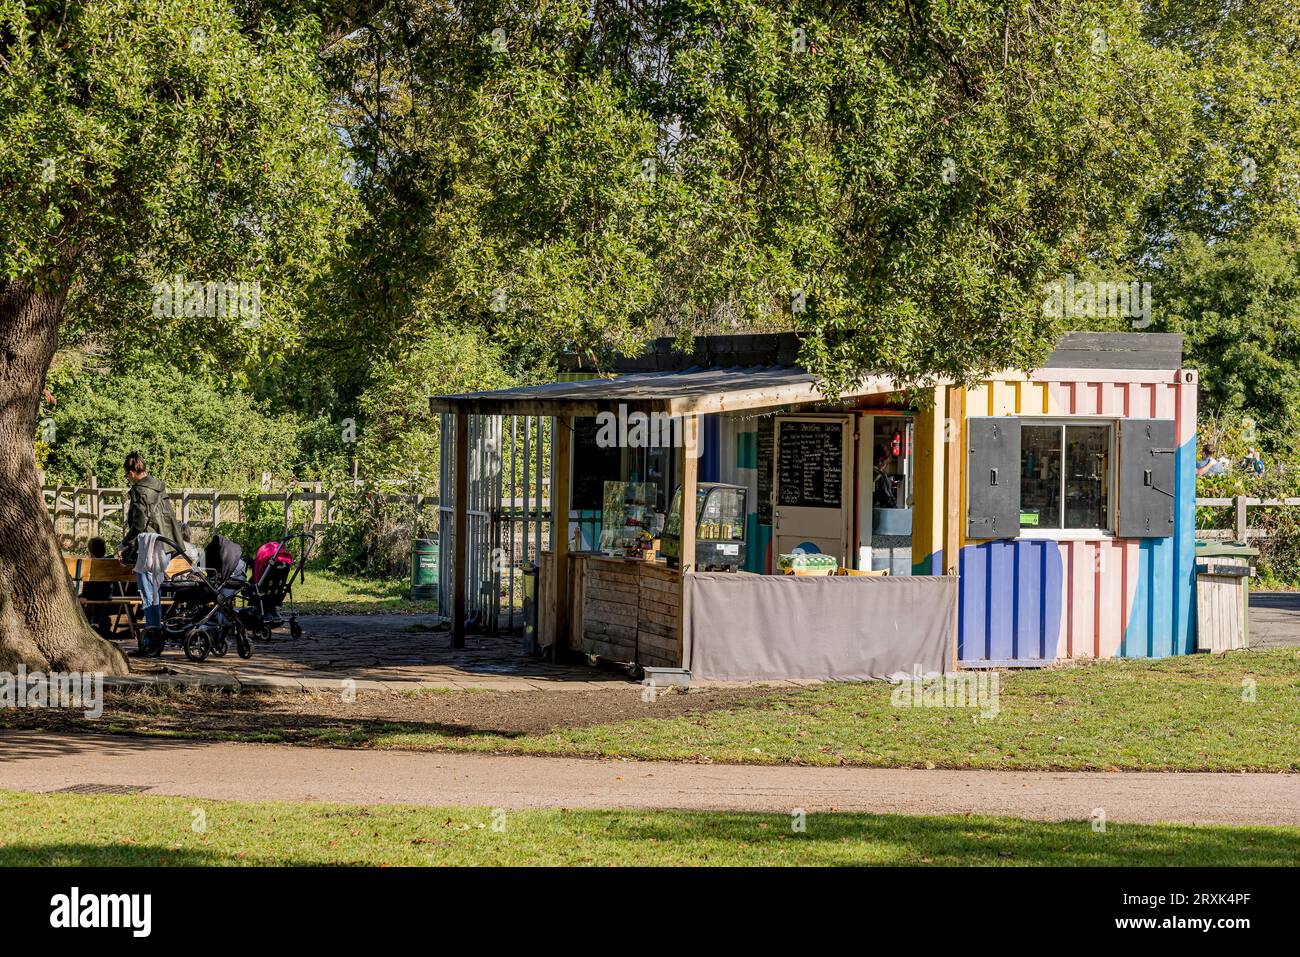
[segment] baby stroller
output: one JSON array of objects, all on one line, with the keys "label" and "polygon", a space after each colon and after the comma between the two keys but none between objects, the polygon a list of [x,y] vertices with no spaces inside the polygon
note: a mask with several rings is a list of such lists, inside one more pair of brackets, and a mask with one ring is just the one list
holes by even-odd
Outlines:
[{"label": "baby stroller", "polygon": [[[252,657],[252,640],[269,640],[273,629],[282,625],[281,608],[291,598],[293,585],[300,579],[315,540],[308,534],[296,534],[259,548],[251,576],[239,545],[218,534],[206,547],[204,560],[209,573],[188,569],[165,584],[164,593],[173,600],[162,625],[162,640],[177,642],[191,661],[203,661],[211,654],[219,657],[227,654],[232,642],[241,658]],[[290,632],[296,640],[302,632],[295,613],[289,616]],[[287,546],[302,541],[296,558]]]},{"label": "baby stroller", "polygon": [[[169,579],[161,588],[162,597],[171,599],[171,604],[162,620],[160,645],[172,642],[179,644],[190,660],[203,661],[211,654],[225,656],[233,640],[239,656],[246,659],[252,657],[252,642],[236,604],[248,582],[244,577],[247,567],[238,544],[216,535],[205,549],[204,561],[207,571],[191,567]],[[155,647],[155,653],[159,653],[162,647]],[[164,540],[169,547],[174,544]]]},{"label": "baby stroller", "polygon": [[[243,605],[241,612],[246,629],[258,640],[270,640],[272,630],[284,624],[281,610],[286,601],[291,601],[293,585],[304,577],[304,569],[314,546],[314,537],[305,532],[285,536],[279,541],[264,544],[259,548],[254,560],[253,575],[242,591]],[[296,613],[290,612],[288,621],[291,637],[298,640],[302,632]]]}]

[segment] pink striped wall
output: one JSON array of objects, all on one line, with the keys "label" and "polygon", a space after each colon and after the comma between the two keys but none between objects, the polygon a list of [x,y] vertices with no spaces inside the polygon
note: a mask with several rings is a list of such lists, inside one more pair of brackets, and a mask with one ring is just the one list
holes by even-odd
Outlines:
[{"label": "pink striped wall", "polygon": [[[1021,631],[1017,646],[1023,644],[1023,622],[1050,603],[1060,614],[1042,613],[1044,658],[1070,659],[1168,653],[1184,651],[1191,605],[1180,578],[1190,547],[1191,521],[1181,514],[1191,507],[1195,478],[1190,493],[1183,480],[1176,501],[1181,531],[1175,540],[1125,539],[1103,536],[1059,541],[1062,596],[1031,597],[1038,607],[1017,607],[1013,626]],[[1190,370],[1170,371],[1044,369],[1025,377],[992,379],[966,391],[966,415],[1118,419],[1131,418],[1174,418],[1184,476],[1187,456],[1195,456],[1196,373]],[[971,588],[987,589],[987,596],[973,596],[973,608],[986,607],[986,603],[1007,601],[1012,591],[994,575],[993,559],[989,559],[987,574],[972,578]],[[998,645],[1002,636],[973,635],[972,642],[987,641],[990,647]],[[962,553],[979,543],[966,541]],[[981,624],[970,622],[976,633]],[[977,660],[980,654],[962,655]]]}]

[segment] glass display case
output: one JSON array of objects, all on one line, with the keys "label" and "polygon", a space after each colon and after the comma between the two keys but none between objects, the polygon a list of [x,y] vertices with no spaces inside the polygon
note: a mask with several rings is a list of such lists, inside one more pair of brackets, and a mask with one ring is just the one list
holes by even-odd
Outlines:
[{"label": "glass display case", "polygon": [[[719,483],[700,483],[697,487],[695,508],[696,536],[695,571],[718,570],[733,571],[744,565],[746,558],[745,532],[747,488]],[[662,550],[671,567],[679,565],[682,512],[682,494],[679,486],[673,497],[662,536]]]},{"label": "glass display case", "polygon": [[624,482],[604,482],[602,525],[599,545],[600,551],[608,555],[638,557],[644,555],[658,532],[659,517],[654,508],[657,489],[653,483]]}]

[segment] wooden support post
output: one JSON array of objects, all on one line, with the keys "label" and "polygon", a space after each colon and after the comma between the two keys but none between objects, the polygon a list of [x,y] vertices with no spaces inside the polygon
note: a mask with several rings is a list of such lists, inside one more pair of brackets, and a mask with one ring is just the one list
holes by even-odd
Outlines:
[{"label": "wooden support post", "polygon": [[[965,506],[964,476],[966,469],[964,390],[959,387],[948,387],[947,392],[946,417],[943,425],[944,445],[944,476],[943,575],[959,577],[961,544],[964,538]],[[951,650],[951,665],[955,671],[958,666],[958,628],[957,613],[954,609],[954,631]]]},{"label": "wooden support post", "polygon": [[[930,575],[943,570],[934,566],[944,547],[946,440],[945,422],[947,418],[946,387],[938,386],[932,390],[932,407],[919,411],[914,418],[914,465],[915,469],[914,506],[912,521],[912,561],[914,574]],[[865,460],[862,466],[870,468]]]},{"label": "wooden support post", "polygon": [[89,481],[90,533],[90,537],[101,537],[102,506],[102,499],[98,484],[97,476],[91,475]]},{"label": "wooden support post", "polygon": [[469,416],[465,413],[456,413],[454,484],[454,544],[452,622],[452,648],[465,648],[468,587],[468,512],[469,490]]},{"label": "wooden support post", "polygon": [[1243,543],[1247,541],[1248,534],[1247,515],[1247,500],[1245,495],[1237,495],[1235,503],[1235,532],[1237,541]]},{"label": "wooden support post", "polygon": [[683,417],[681,431],[680,469],[682,494],[679,563],[681,579],[678,599],[680,604],[676,647],[677,667],[687,667],[686,630],[686,575],[694,570],[696,555],[696,537],[697,525],[696,510],[698,463],[702,450],[698,416],[691,415]]},{"label": "wooden support post", "polygon": [[948,387],[947,392],[947,408],[944,426],[944,505],[943,574],[948,575],[958,575],[961,542],[963,537],[964,503],[964,492],[962,480],[965,464],[963,395],[960,387]]},{"label": "wooden support post", "polygon": [[696,557],[696,526],[695,503],[697,492],[698,461],[699,455],[698,416],[685,416],[682,421],[682,440],[680,453],[682,500],[682,514],[680,540],[680,568],[682,572],[693,571]]},{"label": "wooden support post", "polygon": [[569,534],[570,492],[572,417],[558,415],[555,419],[554,448],[555,452],[552,502],[552,538],[554,557],[555,630],[552,648],[552,661],[559,660],[561,647],[567,649],[570,643]]}]

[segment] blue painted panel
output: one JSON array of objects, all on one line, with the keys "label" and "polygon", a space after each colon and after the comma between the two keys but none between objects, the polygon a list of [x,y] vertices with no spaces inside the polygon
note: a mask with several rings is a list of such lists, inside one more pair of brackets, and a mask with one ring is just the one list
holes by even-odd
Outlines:
[{"label": "blue painted panel", "polygon": [[1180,654],[1194,653],[1196,646],[1194,601],[1195,597],[1194,547],[1195,524],[1195,440],[1183,444],[1179,449],[1175,468],[1175,577],[1174,652]]},{"label": "blue painted panel", "polygon": [[1060,549],[1053,540],[990,541],[962,548],[960,557],[961,575],[959,614],[959,660],[968,664],[1004,661],[1047,663],[1056,659],[1063,603],[1064,573]]},{"label": "blue painted panel", "polygon": [[963,661],[988,659],[989,655],[987,641],[987,555],[983,546],[968,546],[961,549],[959,555],[959,572],[960,578],[958,658]]},{"label": "blue painted panel", "polygon": [[1133,596],[1133,602],[1128,611],[1126,630],[1117,653],[1119,657],[1146,657],[1149,653],[1151,629],[1150,593],[1152,545],[1155,539],[1143,539],[1138,541],[1136,581],[1127,584]]},{"label": "blue painted panel", "polygon": [[1175,554],[1173,539],[1151,539],[1151,571],[1149,577],[1150,586],[1149,599],[1151,632],[1147,642],[1149,657],[1166,657],[1172,654],[1174,645],[1173,637],[1174,597],[1173,591]]},{"label": "blue painted panel", "polygon": [[1016,551],[1015,599],[1016,616],[1015,629],[1014,659],[1035,659],[1044,657],[1046,637],[1044,630],[1045,607],[1042,599],[1046,549],[1043,542],[1021,542]]},{"label": "blue painted panel", "polygon": [[988,570],[986,583],[989,591],[986,602],[987,616],[987,657],[997,659],[1010,659],[1018,657],[1015,650],[1016,586],[1016,559],[1018,548],[1021,543],[1008,541],[991,541],[987,544]]},{"label": "blue painted panel", "polygon": [[1131,586],[1133,601],[1120,651],[1123,657],[1162,657],[1195,651],[1194,576],[1194,497],[1195,491],[1194,442],[1187,442],[1178,448],[1175,470],[1175,535],[1170,539],[1140,539],[1138,578],[1135,587]]}]

